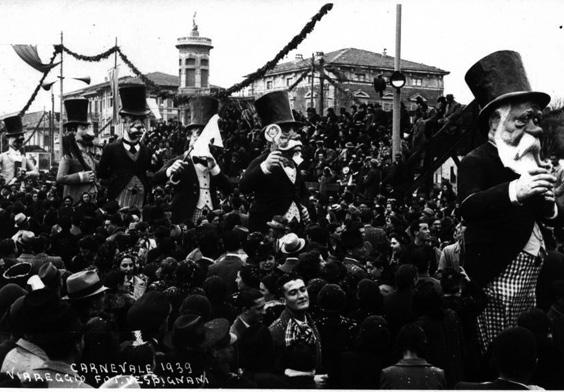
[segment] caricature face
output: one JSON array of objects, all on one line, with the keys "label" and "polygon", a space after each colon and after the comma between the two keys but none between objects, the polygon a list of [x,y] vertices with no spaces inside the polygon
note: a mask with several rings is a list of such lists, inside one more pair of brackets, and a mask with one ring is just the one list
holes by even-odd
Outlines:
[{"label": "caricature face", "polygon": [[78,125],[77,127],[76,136],[75,136],[77,143],[79,143],[85,146],[92,146],[95,135],[93,129],[90,125]]},{"label": "caricature face", "polygon": [[277,124],[272,124],[267,126],[265,130],[265,136],[266,140],[272,143],[271,148],[273,150],[280,150],[284,151],[291,148],[296,144],[291,142],[299,140],[299,135],[292,126],[283,125],[281,126]]},{"label": "caricature face", "polygon": [[143,119],[139,117],[123,116],[122,119],[124,126],[125,131],[124,136],[126,140],[132,143],[138,143],[145,131],[145,125]]},{"label": "caricature face", "polygon": [[189,135],[189,144],[190,146],[194,146],[195,143],[199,137],[201,133],[203,128],[199,127],[196,127],[192,129]]},{"label": "caricature face", "polygon": [[15,137],[9,137],[8,139],[8,143],[11,145],[16,149],[21,149],[24,143],[24,139],[25,140],[23,135],[19,135]]},{"label": "caricature face", "polygon": [[542,113],[538,105],[531,102],[523,102],[505,106],[497,110],[500,117],[494,132],[493,136],[501,160],[504,165],[519,174],[525,173],[532,169],[545,165],[541,160],[540,155],[541,146],[540,137],[543,129],[539,126]]}]

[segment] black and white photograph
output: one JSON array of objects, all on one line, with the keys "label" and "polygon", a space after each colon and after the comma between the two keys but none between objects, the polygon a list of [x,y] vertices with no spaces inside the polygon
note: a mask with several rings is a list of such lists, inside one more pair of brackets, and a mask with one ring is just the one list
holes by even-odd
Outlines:
[{"label": "black and white photograph", "polygon": [[553,0],[190,0],[0,0],[0,323],[0,388],[282,389],[511,390],[517,389],[564,390],[564,11],[564,2]]}]

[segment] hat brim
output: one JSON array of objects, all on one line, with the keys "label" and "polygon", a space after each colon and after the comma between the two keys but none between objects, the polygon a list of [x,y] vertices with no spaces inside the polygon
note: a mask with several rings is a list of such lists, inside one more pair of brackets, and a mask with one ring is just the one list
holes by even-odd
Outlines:
[{"label": "hat brim", "polygon": [[109,288],[105,286],[101,286],[100,288],[93,292],[83,296],[74,297],[69,297],[69,295],[62,297],[62,299],[69,300],[74,300],[87,298],[95,296],[99,294],[108,290],[109,290]]},{"label": "hat brim", "polygon": [[74,125],[89,125],[92,123],[87,121],[86,122],[82,121],[67,121],[63,123],[63,126]]},{"label": "hat brim", "polygon": [[281,230],[287,229],[287,226],[275,221],[271,221],[266,223],[270,228]]},{"label": "hat brim", "polygon": [[480,121],[485,121],[492,112],[498,107],[504,103],[515,100],[530,100],[539,104],[541,110],[547,106],[551,99],[549,95],[543,92],[531,91],[517,91],[519,92],[514,92],[503,94],[491,101],[481,109],[479,113],[479,117]]},{"label": "hat brim", "polygon": [[6,133],[5,135],[7,138],[20,136],[25,134],[26,130],[22,130],[17,132]]},{"label": "hat brim", "polygon": [[301,238],[299,238],[299,247],[296,249],[289,252],[284,249],[284,247],[281,248],[281,253],[286,254],[293,254],[299,252],[304,249],[306,243],[305,239]]},{"label": "hat brim", "polygon": [[151,113],[151,110],[148,108],[142,111],[138,111],[120,110],[119,113],[121,115],[127,115],[140,117],[141,116],[146,116]]}]

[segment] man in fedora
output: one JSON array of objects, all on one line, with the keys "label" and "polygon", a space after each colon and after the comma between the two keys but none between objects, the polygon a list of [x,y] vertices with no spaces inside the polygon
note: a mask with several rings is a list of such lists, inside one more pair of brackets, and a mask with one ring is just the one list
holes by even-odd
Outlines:
[{"label": "man in fedora", "polygon": [[299,168],[303,160],[301,152],[302,144],[296,131],[299,124],[294,118],[289,103],[287,91],[275,91],[266,94],[256,100],[255,105],[259,117],[264,127],[265,138],[270,145],[270,150],[259,156],[251,162],[242,177],[239,185],[242,192],[247,193],[254,192],[255,200],[250,210],[249,217],[249,230],[254,231],[267,231],[267,223],[275,215],[282,215],[289,223],[309,221],[309,216],[305,205],[307,201],[307,190]]},{"label": "man in fedora", "polygon": [[97,161],[89,150],[93,145],[94,140],[96,136],[88,119],[88,99],[84,98],[72,98],[64,101],[65,109],[67,116],[67,120],[63,125],[68,134],[63,140],[63,155],[60,162],[56,179],[57,184],[64,184],[63,193],[63,197],[70,196],[76,204],[85,192],[91,194],[97,194],[96,177],[96,171]]},{"label": "man in fedora", "polygon": [[461,203],[460,212],[467,226],[464,236],[465,245],[464,264],[469,277],[482,287],[489,300],[486,307],[476,320],[483,352],[503,329],[516,325],[517,315],[536,306],[535,290],[537,279],[547,248],[544,225],[554,223],[559,215],[553,191],[555,177],[549,173],[549,165],[540,159],[540,137],[543,131],[539,124],[542,111],[551,99],[547,94],[531,90],[519,53],[511,51],[499,51],[486,56],[471,67],[465,77],[466,81],[480,106],[479,119],[483,130],[487,135],[488,141],[468,154],[461,162],[458,189]]},{"label": "man in fedora", "polygon": [[183,154],[167,162],[163,166],[155,175],[154,183],[163,183],[168,180],[175,185],[172,203],[172,223],[178,223],[197,222],[203,215],[204,210],[212,211],[220,205],[217,195],[218,189],[227,194],[232,190],[232,185],[224,174],[211,153],[207,156],[198,156],[194,148],[195,144],[205,127],[218,110],[218,100],[208,96],[195,96],[190,101],[190,107],[191,121],[188,127],[189,148]]},{"label": "man in fedora", "polygon": [[102,154],[97,172],[97,176],[106,182],[108,189],[108,198],[117,200],[120,207],[136,207],[140,209],[143,207],[145,196],[149,193],[150,189],[147,173],[151,168],[151,151],[140,141],[145,131],[145,121],[150,111],[146,103],[146,90],[144,85],[123,85],[119,90],[122,107],[119,112],[123,127],[123,137],[105,147]]},{"label": "man in fedora", "polygon": [[7,151],[0,154],[0,175],[4,180],[6,184],[11,184],[19,179],[29,176],[38,176],[39,172],[31,160],[27,159],[23,152],[24,138],[24,129],[21,117],[18,115],[7,117],[3,119],[6,130],[6,136],[9,147]]}]

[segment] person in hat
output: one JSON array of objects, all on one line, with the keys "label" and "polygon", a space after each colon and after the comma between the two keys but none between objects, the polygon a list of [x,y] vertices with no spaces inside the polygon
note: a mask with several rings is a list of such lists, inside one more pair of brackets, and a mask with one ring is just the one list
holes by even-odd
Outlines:
[{"label": "person in hat", "polygon": [[26,158],[23,152],[24,138],[24,129],[20,115],[15,116],[7,117],[3,119],[6,130],[6,137],[8,141],[8,150],[0,154],[0,175],[4,180],[6,184],[11,184],[17,180],[29,176],[39,176],[38,170],[31,160]]},{"label": "person in hat", "polygon": [[62,298],[69,301],[80,317],[82,322],[87,323],[92,317],[99,316],[102,312],[104,301],[104,294],[109,288],[103,285],[96,271],[92,270],[84,270],[73,274],[68,277],[66,281],[66,289],[67,295]]},{"label": "person in hat", "polygon": [[480,106],[479,119],[482,129],[487,135],[488,141],[475,149],[464,157],[459,168],[459,185],[460,212],[467,226],[464,236],[465,247],[464,264],[470,278],[483,288],[489,299],[487,306],[477,319],[482,351],[485,351],[494,338],[504,329],[515,325],[517,317],[520,313],[534,307],[536,302],[535,291],[536,282],[547,250],[543,229],[545,224],[555,224],[559,215],[553,189],[556,179],[549,171],[549,165],[540,159],[541,137],[543,131],[539,124],[542,111],[550,101],[550,96],[542,92],[532,91],[519,53],[512,51],[498,51],[483,58],[473,65],[466,74],[465,79]]},{"label": "person in hat", "polygon": [[140,141],[145,131],[145,122],[150,111],[146,103],[146,90],[144,85],[121,85],[119,90],[122,107],[119,113],[123,127],[123,137],[107,145],[103,150],[96,175],[107,183],[109,198],[117,200],[120,207],[129,207],[134,206],[141,209],[145,201],[145,197],[150,191],[150,186],[147,174],[151,169],[151,151]]},{"label": "person in hat", "polygon": [[[154,183],[163,183],[168,180],[175,185],[172,203],[172,223],[178,223],[197,222],[203,215],[204,210],[212,211],[220,205],[217,196],[217,190],[220,190],[226,194],[230,193],[233,187],[219,166],[211,153],[206,156],[199,156],[201,152],[194,148],[197,141],[211,118],[217,114],[219,104],[217,99],[209,96],[197,96],[190,100],[191,121],[188,128],[189,147],[183,154],[168,161],[163,166],[154,176]],[[216,140],[208,139],[207,143],[212,143]]]},{"label": "person in hat", "polygon": [[172,329],[165,337],[164,343],[169,349],[160,360],[155,369],[155,373],[161,377],[171,377],[178,376],[178,367],[173,365],[179,364],[179,366],[189,372],[190,380],[189,377],[182,377],[175,386],[177,388],[204,387],[210,382],[205,376],[205,372],[209,362],[206,354],[202,347],[205,339],[204,319],[200,314],[186,313],[177,317],[173,324]]},{"label": "person in hat", "polygon": [[240,192],[247,193],[254,192],[255,200],[249,211],[249,227],[251,231],[267,231],[266,223],[275,215],[281,215],[289,221],[306,222],[310,219],[306,206],[308,196],[306,186],[299,169],[300,165],[303,161],[301,150],[302,144],[296,131],[299,124],[294,118],[290,108],[287,91],[275,91],[266,94],[256,100],[255,105],[259,117],[264,127],[264,134],[267,141],[270,145],[270,150],[253,160],[243,174],[239,184]]},{"label": "person in hat", "polygon": [[63,156],[59,164],[56,180],[56,183],[64,185],[63,192],[63,197],[71,196],[73,201],[78,201],[85,192],[89,194],[97,194],[96,175],[96,171],[97,161],[90,151],[94,144],[95,134],[90,122],[88,120],[88,99],[84,98],[73,98],[64,101],[65,109],[67,116],[67,120],[64,124],[65,131],[68,133],[64,138],[63,145]]}]

